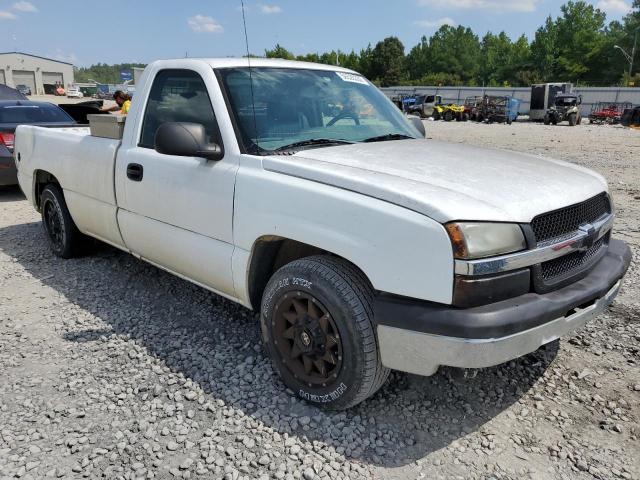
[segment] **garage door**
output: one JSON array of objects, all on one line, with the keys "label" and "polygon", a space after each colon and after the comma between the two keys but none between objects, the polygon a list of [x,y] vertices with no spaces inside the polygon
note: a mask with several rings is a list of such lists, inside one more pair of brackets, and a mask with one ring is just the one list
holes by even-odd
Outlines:
[{"label": "garage door", "polygon": [[51,72],[43,72],[42,77],[43,75],[43,87],[46,94],[53,94],[57,85],[64,85],[63,77],[63,73]]},{"label": "garage door", "polygon": [[14,86],[25,85],[31,89],[32,94],[37,94],[35,80],[35,76],[34,72],[14,70],[13,73],[13,78]]},{"label": "garage door", "polygon": [[5,75],[4,70],[0,70],[0,84],[1,84],[5,85],[6,83]]}]

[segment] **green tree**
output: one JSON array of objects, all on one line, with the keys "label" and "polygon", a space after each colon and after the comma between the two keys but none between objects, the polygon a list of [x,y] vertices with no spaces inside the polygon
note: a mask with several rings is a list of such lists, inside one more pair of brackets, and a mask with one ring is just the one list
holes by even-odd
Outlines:
[{"label": "green tree", "polygon": [[509,75],[514,47],[512,41],[504,31],[497,35],[488,32],[482,40],[481,47],[481,60],[479,70],[479,76],[484,85],[493,86],[499,86],[510,81]]},{"label": "green tree", "polygon": [[377,44],[373,51],[372,68],[374,74],[374,78],[379,81],[382,86],[387,86],[398,85],[404,76],[404,60],[405,56],[403,43],[396,37],[388,37]]},{"label": "green tree", "polygon": [[606,14],[583,0],[566,2],[561,8],[561,14],[554,22],[549,16],[544,26],[537,31],[535,39],[532,45],[532,55],[541,77],[544,81],[561,80],[575,81],[583,83],[601,83],[601,74],[599,70],[603,62],[603,55],[607,55],[604,48],[606,44],[606,35],[605,26]]},{"label": "green tree", "polygon": [[455,27],[444,25],[431,37],[429,44],[429,71],[452,74],[459,77],[465,83],[475,83],[479,76],[481,53],[481,47],[479,39],[471,29],[461,26]]},{"label": "green tree", "polygon": [[409,79],[414,80],[419,80],[430,71],[430,60],[429,62],[430,50],[429,41],[426,36],[422,36],[420,43],[412,48],[406,58],[405,64]]},{"label": "green tree", "polygon": [[296,57],[290,52],[279,44],[275,44],[277,45],[271,50],[265,50],[265,58],[277,58],[289,60],[294,60]]},{"label": "green tree", "polygon": [[559,55],[559,50],[557,38],[557,27],[550,15],[545,21],[544,25],[538,28],[531,46],[531,56],[533,63],[536,67],[537,79],[540,81],[550,81],[556,73],[557,69],[557,59]]}]

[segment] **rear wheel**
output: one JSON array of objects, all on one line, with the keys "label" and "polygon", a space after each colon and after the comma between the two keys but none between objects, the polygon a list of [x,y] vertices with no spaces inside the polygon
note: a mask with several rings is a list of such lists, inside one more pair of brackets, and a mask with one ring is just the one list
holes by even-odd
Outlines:
[{"label": "rear wheel", "polygon": [[570,126],[576,126],[577,122],[577,115],[574,113],[573,113],[569,115],[568,120]]},{"label": "rear wheel", "polygon": [[452,112],[448,110],[444,114],[444,120],[448,122],[452,121],[453,120],[453,116]]},{"label": "rear wheel", "polygon": [[263,341],[276,369],[287,387],[309,402],[331,409],[343,409],[356,405],[375,393],[387,379],[390,370],[381,365],[373,321],[373,291],[366,277],[352,265],[343,260],[326,256],[314,256],[289,263],[276,272],[269,282],[263,296],[261,322]]},{"label": "rear wheel", "polygon": [[79,252],[82,239],[82,234],[77,228],[71,217],[65,202],[63,193],[59,186],[55,184],[48,184],[43,190],[41,196],[41,212],[43,225],[49,241],[52,250],[54,254],[62,258],[71,258]]}]

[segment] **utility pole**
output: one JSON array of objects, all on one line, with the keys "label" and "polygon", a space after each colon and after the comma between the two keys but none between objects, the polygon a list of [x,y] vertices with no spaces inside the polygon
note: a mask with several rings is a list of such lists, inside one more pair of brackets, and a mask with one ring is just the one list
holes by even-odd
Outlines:
[{"label": "utility pole", "polygon": [[629,78],[631,79],[633,72],[633,67],[635,56],[637,44],[637,38],[640,27],[637,27],[634,31],[634,38],[633,45],[630,55],[628,52],[618,45],[614,45],[614,49],[619,49],[623,54],[629,63],[630,64],[629,69]]}]

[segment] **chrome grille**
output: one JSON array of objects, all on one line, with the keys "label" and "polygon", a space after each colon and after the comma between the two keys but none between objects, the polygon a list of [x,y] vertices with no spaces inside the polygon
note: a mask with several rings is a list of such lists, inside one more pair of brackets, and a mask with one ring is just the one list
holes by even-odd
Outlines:
[{"label": "chrome grille", "polygon": [[580,226],[594,222],[606,214],[611,212],[611,205],[607,193],[604,192],[583,202],[535,217],[531,223],[537,244],[542,245],[558,242],[564,239],[569,238],[575,234]]},{"label": "chrome grille", "polygon": [[580,270],[589,265],[590,260],[594,259],[607,244],[607,235],[594,243],[587,251],[583,252],[577,251],[549,261],[545,262],[541,264],[541,275],[544,282],[554,281],[568,274],[572,274]]}]

